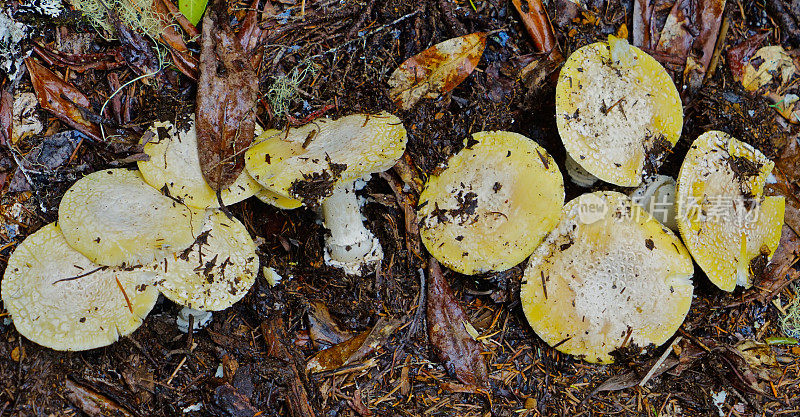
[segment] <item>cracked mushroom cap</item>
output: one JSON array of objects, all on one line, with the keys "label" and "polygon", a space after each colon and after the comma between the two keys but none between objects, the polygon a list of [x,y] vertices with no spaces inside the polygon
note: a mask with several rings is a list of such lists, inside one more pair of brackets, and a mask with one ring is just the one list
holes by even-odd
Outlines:
[{"label": "cracked mushroom cap", "polygon": [[763,195],[765,183],[774,166],[773,162],[755,148],[722,132],[710,131],[697,138],[690,148],[682,165],[677,182],[677,222],[683,240],[695,260],[715,285],[726,291],[733,291],[737,284],[748,287],[752,284],[750,276],[757,275],[762,271],[753,269],[763,268],[774,253],[779,243],[784,220],[785,198]]},{"label": "cracked mushroom cap", "polygon": [[155,279],[154,272],[136,269],[106,268],[96,264],[68,245],[59,228],[54,222],[45,226],[24,240],[10,257],[1,288],[3,304],[10,314],[19,333],[35,343],[57,350],[79,351],[107,346],[137,329],[154,306],[159,293],[152,284]]},{"label": "cracked mushroom cap", "polygon": [[[145,152],[151,160],[136,162],[145,181],[159,191],[165,187],[169,195],[182,201],[189,206],[199,208],[219,208],[219,202],[215,191],[208,185],[203,176],[197,149],[197,137],[193,114],[185,126],[178,127],[170,122],[156,122],[142,138]],[[235,204],[255,194],[261,187],[244,171],[231,186],[220,193],[221,199],[225,205]]]},{"label": "cracked mushroom cap", "polygon": [[691,279],[694,268],[688,252],[677,237],[626,196],[617,192],[598,192],[583,195],[565,204],[559,224],[530,257],[521,286],[521,298],[524,313],[535,332],[550,345],[562,352],[580,357],[589,362],[612,363],[611,351],[632,344],[642,347],[652,344],[659,345],[667,341],[681,325],[690,307],[693,290]]},{"label": "cracked mushroom cap", "polygon": [[77,181],[65,194],[60,202],[58,223],[68,243],[95,263],[108,266],[133,265],[146,265],[190,246],[202,227],[205,216],[204,210],[192,209],[165,196],[146,183],[139,172],[125,169],[111,169],[92,173]]},{"label": "cracked mushroom cap", "polygon": [[266,189],[282,197],[299,200],[308,204],[316,204],[329,196],[333,188],[373,173],[384,171],[392,167],[405,151],[406,143],[406,131],[400,118],[386,112],[375,114],[354,114],[334,120],[322,118],[300,127],[291,129],[265,139],[250,148],[245,155],[245,166],[250,175]]},{"label": "cracked mushroom cap", "polygon": [[523,261],[545,237],[558,221],[565,196],[562,176],[554,160],[543,148],[525,136],[510,132],[495,131],[474,133],[465,148],[450,158],[444,171],[429,178],[419,200],[420,235],[428,251],[438,260],[452,270],[468,275],[505,270]]},{"label": "cracked mushroom cap", "polygon": [[677,89],[666,71],[656,60],[640,49],[612,36],[609,41],[590,44],[575,51],[566,61],[560,73],[556,89],[556,120],[560,136],[569,155],[588,172],[606,182],[625,187],[637,187],[644,176],[654,174],[665,156],[679,139],[683,120],[681,101]]},{"label": "cracked mushroom cap", "polygon": [[159,277],[156,283],[157,288],[169,299],[183,306],[204,311],[217,311],[226,309],[242,298],[254,283],[258,270],[259,261],[256,252],[256,246],[243,224],[235,218],[228,218],[221,210],[213,209],[204,229],[194,244],[187,249],[160,262],[157,267]]}]

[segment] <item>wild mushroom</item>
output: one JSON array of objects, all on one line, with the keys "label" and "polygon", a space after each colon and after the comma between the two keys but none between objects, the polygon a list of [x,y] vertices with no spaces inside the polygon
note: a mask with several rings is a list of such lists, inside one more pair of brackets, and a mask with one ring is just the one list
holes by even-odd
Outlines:
[{"label": "wild mushroom", "polygon": [[752,276],[757,275],[774,253],[779,243],[784,220],[785,198],[763,195],[764,186],[775,164],[753,147],[719,131],[709,131],[697,138],[690,148],[682,165],[677,183],[677,221],[682,238],[693,257],[714,284],[726,291],[733,291],[737,284],[746,287],[752,285]]},{"label": "wild mushroom", "polygon": [[[289,210],[298,208],[303,205],[302,201],[282,195],[265,188],[258,184],[258,189],[255,194],[256,197],[263,202],[283,210]],[[274,129],[269,129],[259,133],[253,142],[253,146],[266,140],[282,133],[282,131]]]},{"label": "wild mushroom", "polygon": [[468,275],[505,270],[523,261],[539,244],[558,221],[565,196],[562,176],[555,162],[545,150],[525,136],[511,132],[494,131],[474,133],[463,149],[449,159],[446,168],[439,174],[430,176],[419,200],[420,235],[428,251],[438,260],[452,270]]},{"label": "wild mushroom", "polygon": [[631,45],[625,40],[609,36],[609,42],[598,42],[580,48],[569,57],[561,70],[556,89],[556,119],[559,132],[569,156],[589,173],[606,182],[625,187],[635,187],[641,183],[643,176],[654,174],[665,156],[678,140],[682,127],[682,109],[680,97],[669,75],[657,61],[643,51]]},{"label": "wild mushroom", "polygon": [[399,118],[386,112],[376,114],[357,114],[343,117],[336,120],[318,119],[304,126],[288,130],[252,146],[245,155],[245,165],[250,175],[266,189],[282,197],[299,200],[308,205],[322,204],[324,223],[330,233],[326,238],[325,258],[326,264],[343,269],[347,274],[359,274],[364,266],[372,264],[382,259],[382,250],[376,237],[364,226],[353,183],[374,173],[385,171],[394,165],[404,152],[406,143],[406,132]]},{"label": "wild mushroom", "polygon": [[192,207],[201,208],[219,208],[219,200],[226,206],[237,203],[255,194],[261,187],[244,171],[229,188],[221,191],[218,199],[215,191],[208,185],[203,176],[197,149],[197,137],[195,129],[194,114],[190,118],[177,126],[170,122],[157,122],[142,136],[144,152],[151,158],[147,161],[138,161],[138,167],[145,181],[153,187],[160,190],[164,189],[168,195],[179,200]]},{"label": "wild mushroom", "polygon": [[9,259],[1,286],[3,304],[10,314],[19,333],[35,343],[57,350],[79,351],[108,345],[136,330],[154,306],[159,293],[152,284],[155,273],[143,269],[115,268],[98,265],[68,245],[58,226],[52,222],[26,238],[16,249]]},{"label": "wild mushroom", "polygon": [[60,202],[58,223],[68,244],[96,263],[108,266],[125,266],[146,265],[190,246],[202,227],[205,215],[204,210],[192,209],[165,196],[146,183],[139,172],[125,169],[110,169],[89,174],[78,181],[69,188]]},{"label": "wild mushroom", "polygon": [[169,299],[185,307],[181,314],[184,320],[188,322],[188,314],[195,316],[195,329],[211,320],[211,316],[205,312],[224,310],[242,298],[254,283],[258,270],[259,261],[256,252],[256,246],[243,224],[235,218],[228,218],[220,209],[212,209],[207,222],[194,244],[174,257],[169,257],[159,262],[156,267],[158,278],[155,282],[156,287]]},{"label": "wild mushroom", "polygon": [[672,230],[677,232],[678,228],[675,216],[675,195],[676,181],[671,177],[663,175],[657,175],[645,178],[642,184],[630,194],[631,199],[641,206],[649,213],[661,223]]},{"label": "wild mushroom", "polygon": [[689,254],[677,237],[626,196],[617,192],[596,192],[582,195],[564,205],[560,222],[531,256],[522,281],[521,296],[524,313],[535,332],[547,343],[562,352],[580,357],[588,362],[607,363],[613,362],[611,351],[634,344],[640,347],[663,344],[681,325],[691,305],[693,265]]}]

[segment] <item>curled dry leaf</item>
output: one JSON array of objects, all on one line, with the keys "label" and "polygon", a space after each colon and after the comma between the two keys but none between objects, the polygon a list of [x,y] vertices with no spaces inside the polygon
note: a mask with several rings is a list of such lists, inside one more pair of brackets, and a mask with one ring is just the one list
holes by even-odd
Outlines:
[{"label": "curled dry leaf", "polygon": [[481,58],[486,45],[486,33],[478,32],[444,41],[406,60],[392,74],[388,82],[391,87],[389,93],[391,98],[397,106],[405,110],[410,110],[421,98],[434,98],[453,89],[466,79],[476,67]]},{"label": "curled dry leaf", "polygon": [[314,373],[336,369],[359,361],[380,347],[388,338],[400,325],[398,321],[382,317],[373,328],[367,330],[344,342],[338,344],[328,349],[320,351],[307,362],[306,369],[310,372]]},{"label": "curled dry leaf", "polygon": [[86,96],[73,85],[64,81],[32,58],[28,58],[24,61],[30,74],[32,84],[41,107],[51,112],[64,122],[96,140],[101,140],[101,133],[99,127],[88,120],[87,116],[91,110],[91,104]]},{"label": "curled dry leaf", "polygon": [[555,60],[563,60],[554,33],[553,28],[544,6],[541,0],[525,0],[524,6],[521,0],[511,0],[514,6],[520,15],[524,25],[529,35],[532,39],[538,51],[543,52],[550,52]]},{"label": "curled dry leaf", "polygon": [[429,262],[429,278],[427,300],[427,322],[429,338],[437,355],[444,363],[448,371],[464,384],[471,385],[481,388],[488,387],[489,379],[487,367],[483,357],[480,345],[468,332],[465,324],[470,322],[467,315],[456,299],[449,285],[445,279],[438,263],[435,259],[431,258]]},{"label": "curled dry leaf", "polygon": [[238,178],[244,167],[244,152],[250,145],[254,137],[254,108],[257,96],[258,79],[255,71],[243,48],[227,21],[225,1],[215,0],[208,9],[203,19],[201,56],[196,105],[196,119],[198,150],[202,172],[209,186],[216,191],[226,189]]},{"label": "curled dry leaf", "polygon": [[11,142],[13,118],[13,97],[11,93],[4,89],[0,89],[0,146],[5,146]]}]

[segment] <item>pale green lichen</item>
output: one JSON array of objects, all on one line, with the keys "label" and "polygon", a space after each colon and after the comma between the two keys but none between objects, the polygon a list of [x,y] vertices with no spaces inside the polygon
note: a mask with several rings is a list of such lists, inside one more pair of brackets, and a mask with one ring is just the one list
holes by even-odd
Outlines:
[{"label": "pale green lichen", "polygon": [[297,95],[300,90],[300,86],[306,78],[316,76],[317,68],[310,60],[306,60],[295,66],[288,74],[275,77],[273,82],[267,92],[266,96],[273,112],[278,118],[288,112],[290,106],[294,101]]},{"label": "pale green lichen", "polygon": [[157,40],[165,25],[153,9],[153,0],[69,0],[70,4],[81,12],[103,37],[110,39],[114,37],[115,30],[108,11],[114,11],[118,16],[122,24]]},{"label": "pale green lichen", "polygon": [[796,339],[800,339],[800,295],[794,299],[794,300],[786,309],[786,313],[781,320],[781,327],[785,335]]}]

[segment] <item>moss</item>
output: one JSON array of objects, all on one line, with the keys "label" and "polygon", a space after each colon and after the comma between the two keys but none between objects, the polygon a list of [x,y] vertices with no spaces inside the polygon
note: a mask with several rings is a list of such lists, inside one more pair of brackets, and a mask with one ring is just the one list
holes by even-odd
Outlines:
[{"label": "moss", "polygon": [[789,306],[786,311],[788,312],[781,318],[781,327],[785,335],[796,339],[800,339],[800,297],[797,297]]},{"label": "moss", "polygon": [[275,115],[279,117],[288,112],[290,106],[293,102],[301,85],[307,77],[311,76],[313,78],[317,71],[317,67],[310,60],[306,60],[294,67],[289,74],[274,77],[274,80],[267,93],[267,98],[272,109]]}]

